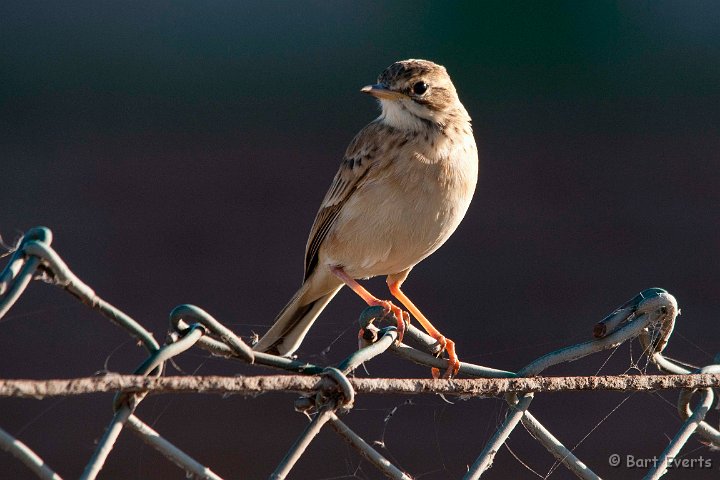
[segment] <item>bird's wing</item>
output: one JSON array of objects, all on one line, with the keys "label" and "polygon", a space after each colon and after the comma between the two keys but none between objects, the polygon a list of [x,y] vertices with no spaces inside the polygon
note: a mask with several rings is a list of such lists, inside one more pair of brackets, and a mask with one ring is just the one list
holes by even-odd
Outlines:
[{"label": "bird's wing", "polygon": [[367,176],[370,171],[378,168],[380,149],[385,150],[379,141],[387,136],[381,131],[385,128],[377,122],[373,122],[360,131],[349,145],[341,164],[315,218],[306,247],[305,264],[305,280],[309,277],[317,265],[319,249],[331,229],[347,199],[366,182]]}]

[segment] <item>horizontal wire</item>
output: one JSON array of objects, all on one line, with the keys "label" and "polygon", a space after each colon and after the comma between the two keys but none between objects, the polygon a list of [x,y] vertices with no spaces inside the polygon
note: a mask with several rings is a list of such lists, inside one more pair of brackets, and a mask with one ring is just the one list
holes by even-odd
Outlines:
[{"label": "horizontal wire", "polygon": [[[254,395],[269,392],[312,393],[335,386],[331,381],[314,376],[300,375],[230,376],[183,376],[149,377],[134,375],[118,375],[112,374],[100,377],[44,380],[0,379],[0,397],[11,397],[40,399],[49,397],[70,396],[109,392],[164,394],[190,393]],[[720,387],[720,374],[699,374],[581,376],[473,379],[367,378],[352,378],[348,379],[357,394],[437,394],[476,397],[493,396],[512,392],[525,393],[599,390],[622,391],[649,391],[675,389]]]}]

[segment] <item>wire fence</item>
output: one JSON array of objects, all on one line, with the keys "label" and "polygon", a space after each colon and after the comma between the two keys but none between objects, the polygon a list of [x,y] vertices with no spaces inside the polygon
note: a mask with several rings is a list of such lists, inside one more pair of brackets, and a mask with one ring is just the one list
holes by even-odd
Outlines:
[{"label": "wire fence", "polygon": [[[661,478],[693,434],[711,448],[720,448],[720,432],[704,420],[714,401],[713,387],[720,387],[720,357],[711,365],[694,370],[663,355],[679,312],[676,299],[662,288],[649,288],[632,298],[595,325],[592,339],[542,355],[515,373],[462,362],[459,373],[472,379],[413,379],[353,378],[351,373],[363,363],[388,352],[415,363],[434,368],[447,369],[447,360],[437,357],[438,342],[410,325],[401,344],[394,326],[380,327],[384,323],[382,307],[369,307],[359,317],[363,346],[335,366],[319,365],[258,352],[205,311],[193,305],[180,305],[170,313],[170,332],[163,346],[137,321],[104,300],[74,274],[52,247],[52,233],[44,227],[30,229],[17,245],[0,277],[0,319],[9,311],[33,279],[41,279],[57,285],[134,336],[148,352],[148,358],[131,374],[57,380],[0,380],[0,397],[36,398],[77,395],[100,392],[115,392],[114,413],[80,479],[96,479],[125,426],[194,478],[217,479],[221,477],[164,438],[135,414],[147,394],[190,393],[254,393],[272,391],[296,392],[302,395],[295,401],[295,409],[313,418],[268,478],[285,479],[325,423],[389,479],[412,479],[345,424],[339,417],[352,408],[357,394],[441,394],[467,397],[503,395],[508,407],[505,417],[462,478],[479,479],[490,467],[496,454],[520,422],[547,451],[579,479],[600,478],[534,416],[529,409],[535,393],[574,390],[619,390],[628,391],[682,389],[677,403],[682,425],[646,473],[645,479]],[[539,377],[546,368],[613,348],[637,337],[649,358],[666,375],[636,375],[569,377]],[[165,363],[196,345],[219,357],[285,370],[293,375],[227,377],[163,376]],[[62,478],[25,444],[0,427],[0,447],[18,459],[43,480]]]}]

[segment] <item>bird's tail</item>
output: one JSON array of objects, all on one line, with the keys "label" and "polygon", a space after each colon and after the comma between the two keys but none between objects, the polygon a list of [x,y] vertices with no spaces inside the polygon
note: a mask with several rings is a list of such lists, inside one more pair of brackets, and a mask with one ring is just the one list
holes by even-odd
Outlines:
[{"label": "bird's tail", "polygon": [[280,355],[289,355],[298,349],[305,336],[316,319],[328,303],[341,288],[342,284],[318,298],[307,299],[308,289],[303,286],[277,316],[273,325],[267,333],[252,347],[256,351],[265,352]]}]

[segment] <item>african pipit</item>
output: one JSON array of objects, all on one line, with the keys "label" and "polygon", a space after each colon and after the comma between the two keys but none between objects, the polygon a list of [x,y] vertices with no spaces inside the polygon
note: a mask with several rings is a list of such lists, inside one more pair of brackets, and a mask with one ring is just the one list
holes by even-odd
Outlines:
[{"label": "african pipit", "polygon": [[401,336],[409,315],[389,301],[377,299],[355,280],[386,274],[390,292],[447,351],[450,365],[446,375],[457,373],[460,363],[455,352],[455,344],[439,332],[401,290],[401,286],[414,266],[438,249],[453,233],[466,213],[475,189],[478,173],[478,158],[469,115],[460,100],[445,68],[430,61],[412,59],[392,63],[378,78],[378,83],[364,87],[361,91],[378,98],[382,109],[380,116],[361,130],[350,143],[339,169],[314,221],[306,247],[304,280],[300,288],[277,317],[274,324],[255,346],[255,350],[287,355],[295,351],[320,313],[343,285],[347,285],[371,306],[381,306],[394,314]]}]

